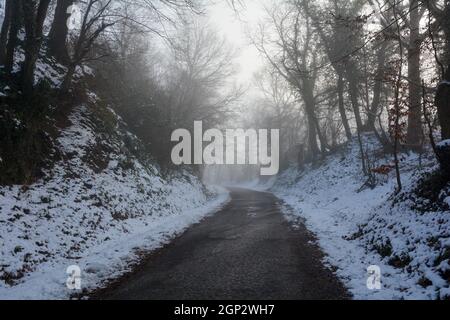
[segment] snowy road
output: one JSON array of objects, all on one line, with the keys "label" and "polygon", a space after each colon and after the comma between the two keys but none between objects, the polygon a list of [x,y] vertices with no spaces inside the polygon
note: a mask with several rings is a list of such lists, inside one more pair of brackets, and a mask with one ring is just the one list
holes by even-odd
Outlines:
[{"label": "snowy road", "polygon": [[324,299],[341,299],[349,296],[337,278],[328,270],[323,267],[320,261],[322,254],[317,247],[309,243],[312,238],[303,225],[293,228],[284,218],[279,207],[279,201],[273,194],[241,189],[232,189],[230,203],[214,215],[194,226],[168,246],[152,254],[138,269],[110,287],[95,294],[93,299]]}]

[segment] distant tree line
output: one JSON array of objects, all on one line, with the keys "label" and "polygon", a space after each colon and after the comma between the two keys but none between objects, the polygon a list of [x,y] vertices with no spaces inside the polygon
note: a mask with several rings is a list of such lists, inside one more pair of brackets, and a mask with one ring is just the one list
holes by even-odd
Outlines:
[{"label": "distant tree line", "polygon": [[[287,0],[278,2],[266,10],[267,18],[252,35],[252,41],[268,62],[270,67],[267,72],[278,74],[295,96],[294,100],[300,107],[297,117],[289,116],[283,123],[287,136],[294,130],[297,137],[287,149],[297,148],[302,161],[316,161],[344,142],[356,139],[360,146],[363,172],[370,176],[370,166],[361,136],[371,132],[394,158],[394,165],[398,171],[399,151],[421,152],[427,143],[433,144],[438,159],[443,167],[450,161],[449,152],[437,146],[436,133],[438,129],[442,140],[450,139],[450,107],[449,103],[450,83],[449,33],[450,5],[449,1],[391,0],[329,0],[323,1]],[[272,92],[266,100],[274,108],[265,119],[277,119],[286,112],[280,112],[280,108],[293,103],[292,99],[280,104],[279,99],[287,89],[272,81]],[[305,130],[298,130],[298,121],[303,121]],[[398,178],[399,190],[402,182]]]}]

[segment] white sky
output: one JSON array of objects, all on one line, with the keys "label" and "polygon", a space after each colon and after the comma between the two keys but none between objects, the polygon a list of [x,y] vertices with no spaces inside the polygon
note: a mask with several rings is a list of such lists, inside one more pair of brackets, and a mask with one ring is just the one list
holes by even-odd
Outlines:
[{"label": "white sky", "polygon": [[257,71],[264,65],[264,61],[257,50],[249,41],[247,37],[248,31],[254,28],[263,17],[264,12],[261,0],[241,0],[244,4],[244,8],[239,7],[239,18],[230,6],[225,0],[219,0],[216,4],[210,5],[207,12],[211,25],[214,26],[221,35],[225,36],[230,43],[238,49],[238,55],[236,62],[239,67],[239,72],[236,79],[240,84],[245,85],[249,84],[252,80],[253,73]]}]

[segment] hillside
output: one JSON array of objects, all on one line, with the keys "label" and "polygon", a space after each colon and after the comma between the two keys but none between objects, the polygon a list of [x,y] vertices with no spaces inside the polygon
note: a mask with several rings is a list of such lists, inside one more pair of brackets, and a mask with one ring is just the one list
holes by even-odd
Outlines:
[{"label": "hillside", "polygon": [[[161,304],[169,316],[257,315],[298,314],[298,304],[292,302],[293,312],[278,300],[450,300],[450,23],[450,0],[368,0],[223,0],[213,1],[191,0],[0,0],[0,299],[180,300],[177,306]],[[267,301],[271,304],[234,303],[222,308],[180,301],[196,300]]]},{"label": "hillside", "polygon": [[[386,175],[377,175],[377,184],[372,188],[364,186],[367,179],[361,173],[361,163],[358,144],[354,141],[315,167],[310,165],[302,171],[293,166],[280,175],[272,190],[291,207],[286,210],[287,217],[293,219],[303,218],[307,227],[316,235],[318,243],[327,255],[325,261],[339,276],[357,299],[442,299],[450,297],[450,184],[439,191],[433,191],[433,173],[438,166],[431,151],[420,155],[413,153],[403,155],[401,161],[401,172],[404,188],[402,193],[395,195],[395,173],[391,172]],[[366,136],[364,141],[373,162],[373,168],[391,163],[390,159],[382,153],[376,140],[371,136]],[[371,291],[366,288],[367,275],[366,270],[371,264],[381,267],[381,277],[382,289]]]},{"label": "hillside", "polygon": [[139,156],[140,141],[126,130],[126,125],[112,110],[102,106],[96,95],[90,92],[87,103],[75,107],[62,127],[57,128],[58,134],[53,142],[54,150],[60,160],[47,166],[39,180],[31,184],[0,186],[0,298],[14,299],[19,298],[64,298],[74,293],[66,289],[65,282],[68,276],[65,269],[74,264],[87,271],[82,273],[82,287],[86,290],[96,286],[127,271],[141,254],[163,245],[190,225],[199,221],[212,210],[226,201],[228,195],[222,190],[205,187],[196,176],[188,172],[163,172],[150,160]]}]

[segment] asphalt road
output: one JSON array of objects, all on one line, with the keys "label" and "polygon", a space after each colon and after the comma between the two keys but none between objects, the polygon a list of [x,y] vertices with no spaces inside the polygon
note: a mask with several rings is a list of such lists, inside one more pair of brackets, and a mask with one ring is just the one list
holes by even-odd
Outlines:
[{"label": "asphalt road", "polygon": [[311,244],[312,236],[301,223],[294,228],[283,216],[280,210],[280,202],[273,194],[240,189],[231,189],[231,202],[218,212],[190,229],[167,246],[150,255],[136,270],[108,288],[94,295],[93,299],[154,299],[158,300],[175,299],[335,299],[345,299],[349,297],[347,291],[331,271],[323,267],[321,261],[322,253],[315,245]]}]

